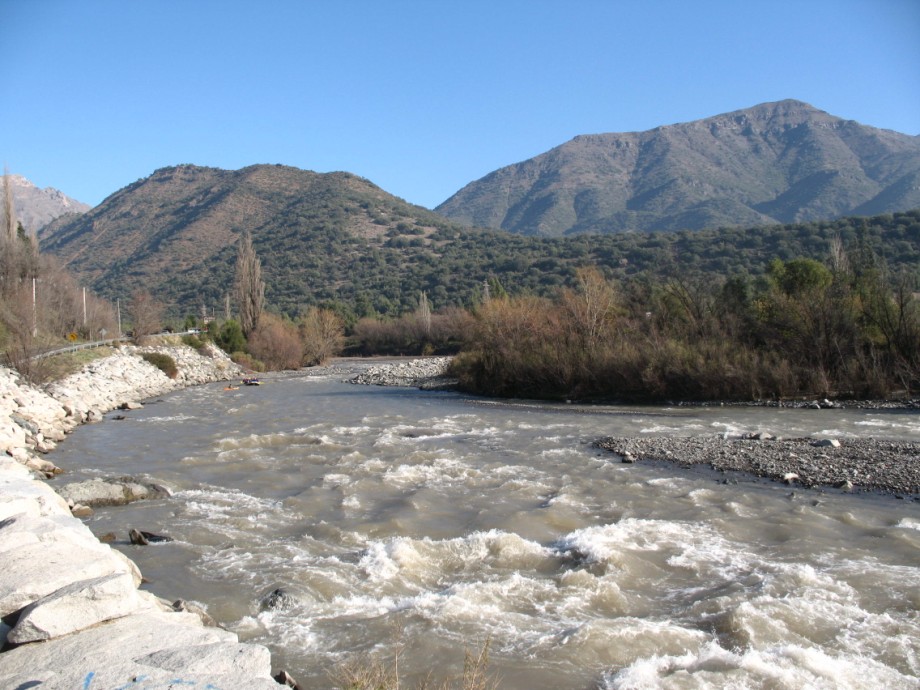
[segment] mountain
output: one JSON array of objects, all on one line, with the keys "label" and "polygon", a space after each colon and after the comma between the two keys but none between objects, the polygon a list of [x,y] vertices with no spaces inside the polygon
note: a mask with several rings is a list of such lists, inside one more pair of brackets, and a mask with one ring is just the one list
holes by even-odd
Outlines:
[{"label": "mountain", "polygon": [[527,161],[504,167],[463,188],[434,210],[455,221],[535,236],[638,231],[659,231],[798,222],[901,211],[920,207],[920,137],[874,128],[838,118],[799,101],[784,100],[688,123],[658,127],[647,132],[583,135]]},{"label": "mountain", "polygon": [[762,273],[771,259],[805,256],[826,260],[834,242],[875,252],[894,273],[915,269],[920,261],[920,211],[829,222],[665,233],[626,233],[545,238],[468,228],[391,195],[364,179],[345,172],[321,174],[282,166],[257,165],[234,171],[184,165],[162,169],[120,190],[83,215],[59,218],[44,229],[41,250],[58,256],[78,280],[106,298],[126,302],[137,289],[148,290],[170,308],[172,317],[223,311],[224,297],[233,287],[237,237],[248,229],[261,262],[269,308],[293,316],[313,304],[333,305],[349,317],[377,314],[397,315],[414,309],[423,290],[434,309],[474,303],[486,279],[496,276],[510,293],[550,294],[573,282],[577,266],[596,265],[612,278],[625,279],[641,273],[719,276]]},{"label": "mountain", "polygon": [[16,210],[17,217],[27,232],[38,232],[47,224],[58,217],[71,213],[82,213],[90,210],[90,206],[69,197],[60,191],[50,187],[40,188],[21,175],[11,174],[4,177],[11,185],[13,202]]},{"label": "mountain", "polygon": [[[164,301],[197,313],[201,305],[211,308],[221,305],[233,281],[237,239],[245,229],[251,233],[267,279],[267,298],[270,303],[293,312],[320,299],[334,297],[341,288],[352,294],[368,269],[362,265],[378,262],[380,248],[429,244],[431,235],[440,230],[459,232],[464,228],[435,213],[392,196],[362,177],[343,172],[322,174],[279,165],[255,165],[234,171],[188,165],[164,168],[116,192],[83,216],[62,218],[45,228],[41,241],[42,250],[59,257],[70,271],[105,297],[126,299],[139,287],[150,291]],[[389,280],[398,282],[399,265],[388,266]]]}]

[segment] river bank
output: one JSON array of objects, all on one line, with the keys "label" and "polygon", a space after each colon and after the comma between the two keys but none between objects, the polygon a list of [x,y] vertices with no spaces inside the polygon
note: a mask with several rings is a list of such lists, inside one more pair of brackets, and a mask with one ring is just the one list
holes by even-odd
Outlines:
[{"label": "river bank", "polygon": [[[183,386],[241,376],[235,369],[221,369],[223,360],[215,358],[200,375],[191,373],[199,357],[191,351],[176,352],[177,362],[188,355],[188,364],[180,364],[179,382],[171,381],[127,349],[112,360],[99,360],[79,375],[84,379],[69,379],[43,391],[24,385],[6,372],[0,372],[0,429],[8,456],[0,465],[0,553],[11,580],[0,574],[2,601],[6,601],[0,633],[5,645],[0,655],[0,687],[19,687],[40,681],[47,688],[115,688],[142,677],[149,687],[165,687],[171,682],[210,684],[216,687],[278,687],[270,677],[271,661],[264,646],[239,644],[236,634],[203,625],[201,618],[137,588],[140,575],[135,565],[95,539],[82,522],[70,516],[67,503],[25,466],[28,460],[48,462],[45,455],[77,424],[101,419],[104,413],[132,401],[152,398]],[[401,361],[360,381],[385,385],[414,385],[434,377],[426,365]],[[394,434],[389,425],[381,431],[382,446],[375,444],[365,455],[375,457],[386,444],[432,444],[441,458],[441,431],[413,427]],[[360,480],[362,467],[348,467],[328,473],[330,489]],[[357,378],[355,368],[343,363],[305,375]],[[266,585],[290,587],[283,570],[274,572],[264,563],[259,573]],[[380,492],[379,467],[375,466],[369,492],[348,506],[374,501]],[[686,438],[671,439],[669,463],[691,452]],[[328,525],[348,518],[348,513],[334,512],[305,522]],[[755,458],[761,451],[786,452],[785,447],[760,439],[761,449],[742,452]],[[566,510],[566,502],[550,491],[546,511]],[[343,462],[341,444],[354,442],[349,432],[333,447],[334,463]],[[722,437],[712,439],[713,447],[732,456],[734,447]],[[310,614],[292,613],[286,624],[294,625],[316,617],[312,609]],[[291,452],[291,462],[300,468],[303,451],[298,445]],[[329,400],[324,397],[316,418],[329,416]],[[894,455],[880,471],[890,473],[901,459]],[[336,436],[336,426],[316,432],[316,438]],[[58,621],[72,619],[73,632],[64,632]],[[879,442],[868,442],[862,452],[872,453]],[[609,479],[605,471],[595,468],[601,484]],[[644,442],[658,439],[622,436],[628,441]],[[525,454],[534,458],[546,440]],[[546,483],[560,474],[555,468],[545,476]],[[273,469],[267,479],[274,487],[278,475]],[[305,504],[321,505],[310,492]],[[428,525],[432,516],[428,509],[420,509]],[[68,609],[78,612],[66,619],[60,612]],[[244,544],[239,549],[249,555],[254,548]],[[627,451],[640,459],[639,446]],[[43,477],[56,472],[43,465]],[[815,450],[831,458],[829,448]],[[585,468],[581,466],[571,474],[579,477]],[[155,552],[144,551],[144,557],[157,558]],[[246,476],[257,474],[257,468],[249,467]],[[451,501],[437,501],[434,506],[451,505]],[[479,487],[460,504],[479,494]],[[276,525],[267,530],[276,538]],[[279,456],[278,447],[266,452]],[[421,419],[414,411],[407,419]],[[388,480],[400,480],[399,472]]]},{"label": "river bank", "polygon": [[398,387],[355,386],[344,380],[384,361],[380,358],[264,377],[262,387],[225,391],[223,384],[187,388],[134,412],[106,414],[107,423],[78,430],[50,457],[69,470],[65,480],[132,474],[171,488],[172,498],[99,509],[88,524],[97,536],[136,525],[169,535],[175,542],[138,548],[119,544],[151,581],[144,589],[171,600],[176,593],[207,604],[207,612],[246,641],[268,646],[275,661],[307,687],[331,687],[330,674],[342,661],[385,648],[399,625],[409,653],[399,657],[407,688],[414,680],[462,672],[463,647],[492,639],[492,667],[509,690],[630,686],[627,678],[655,668],[647,685],[666,685],[686,673],[690,683],[792,686],[911,687],[917,675],[915,603],[918,503],[889,498],[822,492],[667,465],[626,464],[591,444],[604,436],[635,438],[723,433],[736,437],[763,429],[790,439],[823,434],[843,441],[869,434],[920,442],[920,419],[914,413],[833,410],[687,409],[491,400]]},{"label": "river bank", "polygon": [[[239,377],[243,372],[215,347],[198,352],[186,346],[174,345],[149,348],[120,347],[113,355],[93,362],[77,373],[42,389],[29,385],[11,371],[0,367],[0,452],[0,531],[0,686],[14,688],[32,687],[91,690],[132,686],[150,688],[189,685],[232,688],[276,688],[268,650],[260,645],[241,644],[236,634],[208,624],[208,617],[196,606],[180,600],[172,604],[139,588],[144,579],[134,562],[96,538],[46,480],[63,472],[44,457],[78,425],[101,420],[105,413],[121,406],[136,407],[141,401],[187,386]],[[139,355],[149,350],[169,355],[176,361],[179,372],[173,380]]]},{"label": "river bank", "polygon": [[[850,492],[877,492],[920,501],[920,444],[872,439],[779,439],[765,431],[744,437],[700,436],[681,438],[604,438],[596,442],[597,447],[610,451],[626,462],[666,462],[685,468],[704,465],[720,472],[737,472],[805,488],[830,487]],[[448,388],[456,383],[445,375],[450,362],[449,356],[380,364],[348,379],[352,383],[369,385],[412,386],[423,388]],[[822,399],[809,401],[681,404],[676,407],[746,406],[751,407],[785,407],[793,409],[834,410],[848,409],[903,410],[920,410],[920,399],[865,401],[856,400],[836,401]]]}]

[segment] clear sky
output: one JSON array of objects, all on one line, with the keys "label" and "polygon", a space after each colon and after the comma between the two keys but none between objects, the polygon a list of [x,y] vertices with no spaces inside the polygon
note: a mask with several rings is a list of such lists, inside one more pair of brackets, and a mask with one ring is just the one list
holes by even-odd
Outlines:
[{"label": "clear sky", "polygon": [[793,97],[840,117],[913,135],[920,135],[920,0],[249,0],[0,0],[0,160],[13,172],[91,204],[161,167],[185,163],[235,169],[257,163],[279,163],[322,172],[344,170],[366,177],[389,192],[426,208],[439,204],[464,185],[500,167],[535,156],[580,134],[639,131]]}]

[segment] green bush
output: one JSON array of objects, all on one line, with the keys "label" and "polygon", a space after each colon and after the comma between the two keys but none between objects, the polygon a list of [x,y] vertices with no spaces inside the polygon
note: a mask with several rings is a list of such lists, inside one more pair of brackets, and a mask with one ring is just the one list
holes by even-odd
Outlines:
[{"label": "green bush", "polygon": [[164,374],[173,380],[178,374],[178,368],[174,359],[170,356],[165,354],[152,352],[141,353],[141,357],[161,370]]},{"label": "green bush", "polygon": [[261,361],[254,358],[251,354],[240,351],[231,353],[231,360],[245,369],[256,372],[265,372],[265,364]]},{"label": "green bush", "polygon": [[236,320],[230,319],[225,322],[214,336],[214,340],[216,344],[229,354],[246,350],[246,340],[243,334],[241,326]]},{"label": "green bush", "polygon": [[205,344],[197,335],[191,334],[187,334],[182,337],[182,343],[191,347],[197,351],[199,351],[203,348]]}]

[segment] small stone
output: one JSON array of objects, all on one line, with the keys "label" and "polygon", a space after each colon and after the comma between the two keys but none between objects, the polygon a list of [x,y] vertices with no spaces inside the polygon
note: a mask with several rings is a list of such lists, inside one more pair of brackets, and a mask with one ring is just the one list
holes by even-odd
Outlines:
[{"label": "small stone", "polygon": [[129,538],[132,544],[137,545],[147,545],[151,543],[170,542],[175,540],[170,537],[149,532],[132,529],[129,532]]},{"label": "small stone", "polygon": [[828,447],[839,448],[841,444],[837,439],[822,439],[813,442],[811,446],[818,447]]},{"label": "small stone", "polygon": [[799,474],[792,472],[786,472],[783,477],[783,481],[787,484],[791,484],[799,479]]},{"label": "small stone", "polygon": [[274,680],[281,685],[286,686],[295,690],[301,690],[301,687],[293,677],[284,670],[280,670],[279,673],[274,676]]},{"label": "small stone", "polygon": [[199,605],[181,599],[172,603],[171,608],[176,611],[181,612],[187,612],[192,613],[198,616],[206,627],[218,627],[217,622]]}]

